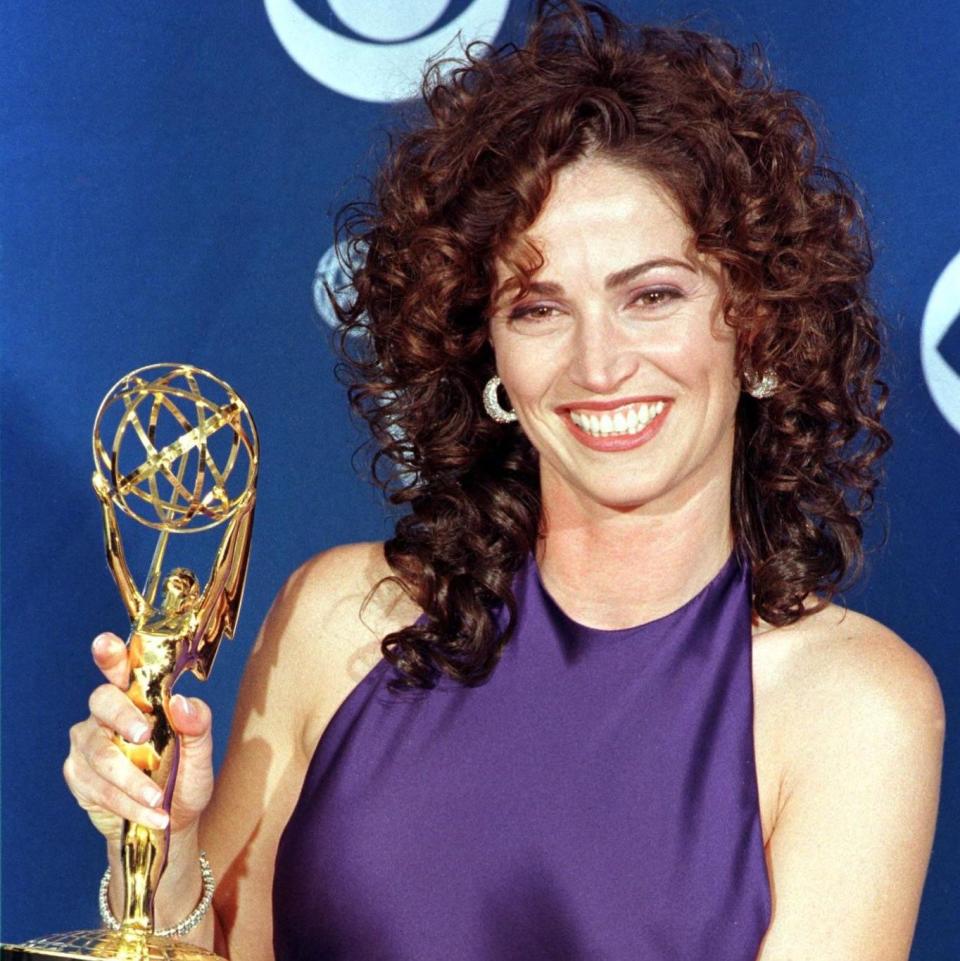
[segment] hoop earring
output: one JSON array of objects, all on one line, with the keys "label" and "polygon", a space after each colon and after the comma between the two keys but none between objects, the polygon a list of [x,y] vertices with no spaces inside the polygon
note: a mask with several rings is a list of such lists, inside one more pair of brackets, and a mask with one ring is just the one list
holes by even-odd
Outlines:
[{"label": "hoop earring", "polygon": [[501,406],[497,392],[501,382],[500,376],[494,375],[488,381],[483,390],[483,404],[486,412],[496,423],[511,423],[517,421],[517,416],[514,411],[505,409]]},{"label": "hoop earring", "polygon": [[765,399],[773,395],[780,387],[779,379],[772,371],[768,370],[758,377],[752,370],[746,370],[743,375],[744,389],[751,397],[760,400]]}]

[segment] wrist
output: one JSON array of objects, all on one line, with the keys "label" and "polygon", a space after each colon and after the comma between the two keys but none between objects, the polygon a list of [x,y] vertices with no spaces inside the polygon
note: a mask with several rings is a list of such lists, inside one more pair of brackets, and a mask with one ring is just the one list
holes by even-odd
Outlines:
[{"label": "wrist", "polygon": [[[160,929],[175,925],[192,911],[202,896],[203,881],[199,863],[200,848],[197,828],[193,826],[170,836],[166,854],[166,865],[161,875],[154,893],[154,918],[155,928]],[[107,844],[107,863],[110,874],[107,893],[107,904],[113,917],[119,920],[123,918],[124,894],[124,868],[121,842],[117,841]]]},{"label": "wrist", "polygon": [[[194,929],[210,911],[215,884],[209,863],[203,851],[198,851],[194,866],[194,883],[188,887],[197,889],[192,895],[184,883],[174,886],[176,878],[172,877],[168,880],[166,872],[162,875],[154,900],[153,932],[162,937],[180,937]],[[105,926],[113,930],[119,930],[121,920],[109,901],[113,877],[111,870],[108,866],[101,882],[99,896],[101,918]],[[184,904],[192,905],[188,909]]]},{"label": "wrist", "polygon": [[204,883],[200,865],[201,852],[197,830],[193,828],[171,835],[167,853],[166,866],[159,880],[154,901],[155,927],[159,929],[174,926],[192,912],[203,896]]},{"label": "wrist", "polygon": [[200,850],[199,835],[196,825],[181,831],[170,834],[166,853],[166,865],[159,883],[162,888],[166,880],[185,882],[197,875],[197,861]]}]

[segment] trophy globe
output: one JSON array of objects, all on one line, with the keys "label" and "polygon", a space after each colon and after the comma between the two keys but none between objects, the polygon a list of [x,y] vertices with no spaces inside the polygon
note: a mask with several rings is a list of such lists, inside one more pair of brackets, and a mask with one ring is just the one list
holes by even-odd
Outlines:
[{"label": "trophy globe", "polygon": [[136,370],[119,381],[105,397],[96,416],[93,432],[93,450],[96,466],[109,480],[114,503],[126,514],[143,525],[167,532],[196,532],[214,527],[228,520],[255,488],[259,456],[257,432],[247,407],[229,385],[207,371],[184,364],[156,364]]}]

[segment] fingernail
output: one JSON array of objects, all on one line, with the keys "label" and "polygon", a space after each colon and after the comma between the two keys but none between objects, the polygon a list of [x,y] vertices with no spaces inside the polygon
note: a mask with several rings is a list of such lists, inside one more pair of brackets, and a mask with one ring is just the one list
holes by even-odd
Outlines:
[{"label": "fingernail", "polygon": [[169,820],[169,816],[166,812],[160,811],[152,810],[147,813],[147,818],[151,826],[162,830],[167,827]]},{"label": "fingernail", "polygon": [[147,739],[149,732],[149,728],[146,724],[141,722],[134,725],[131,730],[131,738],[135,743],[139,743]]},{"label": "fingernail", "polygon": [[157,787],[147,787],[144,790],[142,795],[144,802],[151,807],[157,807],[161,802],[163,798],[163,794]]},{"label": "fingernail", "polygon": [[107,634],[100,634],[93,639],[92,646],[94,652],[99,653],[105,652],[108,646],[109,640]]},{"label": "fingernail", "polygon": [[174,696],[178,701],[178,709],[190,717],[196,716],[196,710],[193,704],[188,699],[179,694]]}]

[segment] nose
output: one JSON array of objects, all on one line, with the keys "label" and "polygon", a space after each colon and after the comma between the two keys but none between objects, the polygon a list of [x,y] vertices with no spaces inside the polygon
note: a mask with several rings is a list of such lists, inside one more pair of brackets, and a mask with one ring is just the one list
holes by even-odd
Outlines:
[{"label": "nose", "polygon": [[616,323],[608,317],[598,315],[578,318],[575,336],[571,340],[571,356],[568,368],[568,375],[571,381],[588,391],[601,394],[614,392],[637,371],[639,360],[635,344],[629,343]]}]

